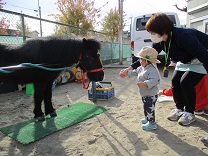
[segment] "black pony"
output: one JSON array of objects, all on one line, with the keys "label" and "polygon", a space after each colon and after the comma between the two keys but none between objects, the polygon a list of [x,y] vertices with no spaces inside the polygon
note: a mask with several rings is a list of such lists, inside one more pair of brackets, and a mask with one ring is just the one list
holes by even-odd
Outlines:
[{"label": "black pony", "polygon": [[[19,45],[0,44],[0,65],[1,69],[6,69],[2,67],[12,66],[24,63],[40,64],[48,67],[52,69],[62,68],[65,67],[69,67],[75,64],[81,68],[85,72],[87,72],[87,76],[90,81],[102,81],[104,76],[102,65],[99,56],[98,51],[101,47],[99,42],[93,39],[85,39],[81,40],[77,39],[67,38],[45,37],[47,38],[42,38],[30,40],[23,44]],[[45,108],[45,115],[50,114],[51,117],[57,116],[55,110],[52,105],[52,85],[54,81],[60,73],[62,71],[55,71],[45,70],[37,68],[27,68],[23,69],[18,69],[8,74],[0,72],[0,82],[13,82],[21,84],[34,83],[34,103],[35,103],[33,112],[35,117],[39,120],[44,120],[44,114],[41,109],[41,104],[44,100]]]}]

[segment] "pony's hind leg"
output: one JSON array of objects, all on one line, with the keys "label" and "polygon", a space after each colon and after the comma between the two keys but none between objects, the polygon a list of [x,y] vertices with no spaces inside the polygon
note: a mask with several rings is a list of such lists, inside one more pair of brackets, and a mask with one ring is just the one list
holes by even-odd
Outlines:
[{"label": "pony's hind leg", "polygon": [[43,98],[44,92],[44,84],[42,83],[34,83],[34,108],[33,112],[35,116],[33,117],[35,118],[39,121],[45,120],[44,115],[43,111],[42,113],[41,104],[42,103],[44,96]]},{"label": "pony's hind leg", "polygon": [[53,109],[52,100],[52,89],[53,81],[49,83],[48,84],[45,88],[44,93],[44,99],[45,109],[45,113],[46,115],[50,114],[51,118],[52,117],[58,116],[57,115],[54,108]]}]

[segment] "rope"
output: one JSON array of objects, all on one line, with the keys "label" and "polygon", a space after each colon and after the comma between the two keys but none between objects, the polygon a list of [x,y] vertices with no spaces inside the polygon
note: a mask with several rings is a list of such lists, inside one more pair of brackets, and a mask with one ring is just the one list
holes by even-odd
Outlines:
[{"label": "rope", "polygon": [[14,72],[12,70],[8,70],[0,69],[0,73],[8,74]]},{"label": "rope", "polygon": [[[30,67],[37,68],[50,71],[59,71],[68,69],[74,67],[75,65],[69,67],[57,68],[50,68],[35,64],[29,63],[23,63],[17,66],[22,67]],[[8,74],[13,72],[16,70],[9,70],[1,69],[0,67],[0,73],[3,73]]]}]

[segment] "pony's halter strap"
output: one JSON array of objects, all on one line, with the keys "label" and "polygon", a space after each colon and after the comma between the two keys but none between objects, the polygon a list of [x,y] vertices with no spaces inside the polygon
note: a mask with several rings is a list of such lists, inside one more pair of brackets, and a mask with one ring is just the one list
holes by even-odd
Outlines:
[{"label": "pony's halter strap", "polygon": [[[96,72],[103,71],[105,69],[103,67],[101,68],[90,70],[86,71],[91,73]],[[86,70],[86,69],[85,68],[85,70]]]},{"label": "pony's halter strap", "polygon": [[82,58],[82,50],[80,53],[80,57],[78,62],[76,66],[77,66],[77,67],[81,64],[85,71],[91,73],[102,71],[105,69],[102,67],[97,69],[87,70],[83,65],[81,60]]},{"label": "pony's halter strap", "polygon": [[[81,64],[83,68],[84,68],[86,72],[94,73],[95,72],[103,71],[105,69],[103,67],[101,68],[96,69],[88,70],[84,67],[81,61],[82,57],[82,52],[81,50],[79,60],[76,66],[77,67]],[[82,85],[84,89],[88,89],[90,82],[89,80],[87,86],[86,87],[85,80],[85,76],[82,69],[80,68],[81,71]]]}]

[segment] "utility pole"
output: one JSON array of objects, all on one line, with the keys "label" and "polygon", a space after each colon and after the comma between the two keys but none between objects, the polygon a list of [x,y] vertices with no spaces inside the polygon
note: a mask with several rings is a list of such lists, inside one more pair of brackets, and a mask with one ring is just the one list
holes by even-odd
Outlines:
[{"label": "utility pole", "polygon": [[40,35],[42,38],[42,26],[41,13],[41,8],[39,2],[39,0],[38,1],[38,8],[40,20]]},{"label": "utility pole", "polygon": [[122,65],[123,63],[123,39],[122,41],[123,35],[123,0],[118,0],[119,8],[119,18],[120,16],[119,21],[119,28],[118,26],[119,34],[118,32],[119,36],[119,64]]},{"label": "utility pole", "polygon": [[130,34],[132,30],[131,31],[132,27],[131,29],[132,25],[132,17],[133,19],[132,15],[131,17],[128,18],[131,19],[130,30]]}]

